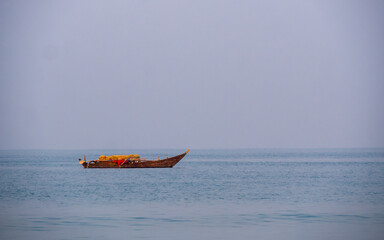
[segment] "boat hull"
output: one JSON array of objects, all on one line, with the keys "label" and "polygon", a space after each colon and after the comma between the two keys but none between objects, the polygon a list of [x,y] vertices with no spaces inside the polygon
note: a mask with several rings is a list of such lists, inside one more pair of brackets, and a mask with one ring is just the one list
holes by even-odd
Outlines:
[{"label": "boat hull", "polygon": [[120,164],[118,162],[114,161],[101,161],[97,160],[87,161],[82,161],[81,165],[85,168],[171,168],[177,164],[188,152],[187,150],[187,152],[173,157],[160,160],[152,160],[154,161],[146,160],[128,160]]}]

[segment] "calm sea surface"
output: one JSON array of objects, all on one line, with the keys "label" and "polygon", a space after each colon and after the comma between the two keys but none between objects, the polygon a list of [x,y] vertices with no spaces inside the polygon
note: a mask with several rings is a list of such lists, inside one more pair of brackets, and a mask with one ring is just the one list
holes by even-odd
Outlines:
[{"label": "calm sea surface", "polygon": [[85,154],[88,159],[97,159],[100,154],[120,154],[137,153],[149,159],[180,154],[186,150],[74,150],[24,150],[0,151],[0,239],[384,239],[384,149],[336,149],[294,150],[275,149],[235,150],[193,150],[172,169],[83,169],[77,159]]}]

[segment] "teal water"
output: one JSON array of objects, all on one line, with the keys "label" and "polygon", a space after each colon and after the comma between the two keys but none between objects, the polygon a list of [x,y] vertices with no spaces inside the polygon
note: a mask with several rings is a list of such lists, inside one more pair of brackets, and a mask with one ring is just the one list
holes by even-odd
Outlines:
[{"label": "teal water", "polygon": [[85,154],[88,159],[95,159],[102,154],[137,153],[149,159],[180,154],[183,150],[37,150],[18,150],[0,151],[0,239],[209,239],[384,239],[384,149],[320,149],[304,150],[268,149],[234,150],[193,150],[173,169],[83,169],[76,160]]}]

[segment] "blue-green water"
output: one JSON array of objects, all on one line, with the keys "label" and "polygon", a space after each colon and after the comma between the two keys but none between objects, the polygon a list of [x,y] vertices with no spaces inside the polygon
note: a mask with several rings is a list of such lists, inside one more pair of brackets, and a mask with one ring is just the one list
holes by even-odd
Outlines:
[{"label": "blue-green water", "polygon": [[186,150],[121,150],[117,151],[81,150],[24,150],[0,151],[0,239],[229,239],[384,239],[384,149],[287,150],[275,149],[235,150],[193,150],[173,169],[83,169],[76,160],[85,154],[88,159],[95,159],[102,154],[137,153],[149,159],[178,154]]}]

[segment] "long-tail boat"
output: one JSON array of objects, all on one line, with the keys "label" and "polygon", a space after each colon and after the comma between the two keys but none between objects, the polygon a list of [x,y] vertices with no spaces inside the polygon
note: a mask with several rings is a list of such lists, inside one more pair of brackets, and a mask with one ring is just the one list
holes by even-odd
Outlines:
[{"label": "long-tail boat", "polygon": [[136,159],[112,160],[102,161],[98,160],[94,160],[86,161],[85,155],[83,160],[79,158],[79,163],[85,168],[171,168],[179,162],[189,151],[189,149],[184,153],[173,157],[162,159],[156,160]]}]

